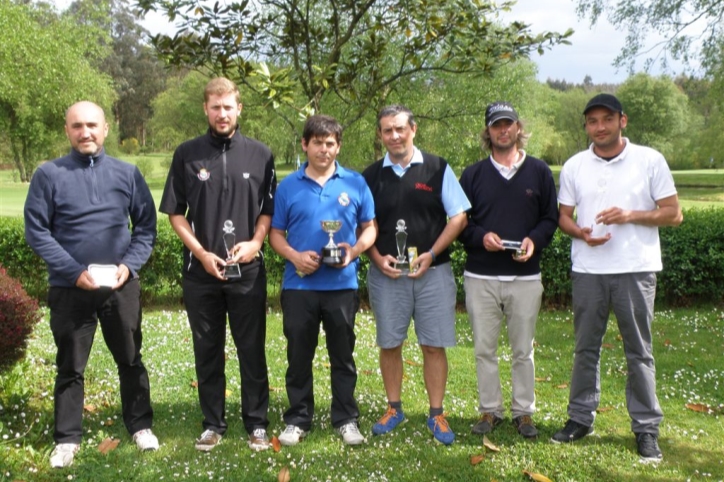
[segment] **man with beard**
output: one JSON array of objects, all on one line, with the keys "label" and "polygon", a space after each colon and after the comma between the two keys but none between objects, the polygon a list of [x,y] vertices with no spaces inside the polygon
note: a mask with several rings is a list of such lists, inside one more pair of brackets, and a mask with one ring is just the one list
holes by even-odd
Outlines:
[{"label": "man with beard", "polygon": [[172,226],[184,244],[183,295],[192,333],[200,404],[203,415],[203,432],[194,445],[198,451],[210,451],[219,443],[227,428],[225,413],[225,346],[227,314],[240,365],[242,419],[249,436],[249,446],[256,451],[270,448],[267,432],[269,388],[265,350],[266,326],[266,276],[261,250],[271,222],[276,184],[273,154],[267,146],[240,134],[237,121],[242,109],[238,87],[226,78],[215,78],[206,85],[204,108],[209,124],[208,133],[180,145],[175,151],[162,198],[160,211],[168,214]]},{"label": "man with beard", "polygon": [[[347,445],[357,445],[366,441],[358,429],[359,410],[354,395],[357,373],[353,355],[356,339],[354,331],[355,317],[359,307],[357,271],[359,255],[370,247],[375,239],[374,206],[371,194],[363,176],[341,166],[337,160],[341,145],[342,127],[333,117],[317,115],[308,118],[303,129],[302,147],[307,156],[307,162],[279,184],[269,243],[287,261],[281,298],[284,333],[287,340],[287,357],[286,388],[290,406],[284,414],[286,428],[278,438],[282,445],[296,445],[310,430],[315,410],[313,387],[313,361],[319,338],[320,322],[324,329],[332,382],[331,423]],[[322,247],[329,243],[329,237],[320,224],[325,221],[338,230],[333,236],[337,246],[343,249],[342,253],[328,252],[325,260]]]},{"label": "man with beard", "polygon": [[554,443],[573,442],[591,433],[600,397],[600,354],[611,307],[614,312],[623,341],[628,371],[626,402],[641,462],[658,462],[663,458],[658,443],[659,427],[663,414],[656,395],[655,369],[652,348],[652,328],[657,271],[662,269],[658,226],[678,226],[683,219],[672,175],[663,156],[655,150],[634,144],[621,135],[628,120],[618,99],[611,94],[599,94],[590,100],[584,110],[584,127],[592,143],[589,149],[574,156],[565,163],[560,175],[559,224],[561,230],[572,237],[572,298],[576,341],[568,408],[568,422],[551,438]]},{"label": "man with beard", "polygon": [[512,354],[512,419],[517,431],[525,438],[537,437],[537,430],[532,419],[535,408],[534,336],[543,290],[541,281],[540,262],[542,250],[550,243],[557,227],[558,214],[555,185],[551,171],[545,162],[528,155],[522,150],[529,136],[525,131],[513,106],[505,102],[496,102],[486,106],[485,127],[481,135],[484,149],[490,151],[490,156],[465,169],[460,180],[461,185],[472,205],[467,226],[458,239],[465,245],[467,256],[464,274],[467,310],[474,337],[480,418],[471,431],[475,434],[486,434],[503,420],[504,409],[498,368],[497,347],[502,322],[505,317]]}]

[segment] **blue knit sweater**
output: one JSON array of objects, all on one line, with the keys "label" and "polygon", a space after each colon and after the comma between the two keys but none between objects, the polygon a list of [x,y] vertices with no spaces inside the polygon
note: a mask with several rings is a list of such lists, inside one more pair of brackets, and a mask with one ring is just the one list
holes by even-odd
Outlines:
[{"label": "blue knit sweater", "polygon": [[32,178],[24,209],[26,239],[30,246],[47,263],[50,286],[72,287],[89,264],[125,264],[134,277],[150,256],[156,235],[156,209],[149,189],[139,170],[135,166],[106,155],[104,150],[94,157],[71,150],[69,155],[44,164],[37,169]]}]

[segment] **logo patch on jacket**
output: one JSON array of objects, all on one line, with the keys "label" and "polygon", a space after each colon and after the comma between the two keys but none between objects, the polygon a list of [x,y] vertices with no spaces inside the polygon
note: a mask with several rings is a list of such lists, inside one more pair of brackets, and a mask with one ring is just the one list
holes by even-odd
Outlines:
[{"label": "logo patch on jacket", "polygon": [[341,205],[347,207],[350,203],[350,199],[347,193],[346,192],[342,192],[338,197],[338,201]]},{"label": "logo patch on jacket", "polygon": [[197,174],[198,179],[202,181],[207,181],[210,177],[210,172],[204,168],[202,168]]},{"label": "logo patch on jacket", "polygon": [[244,179],[249,179],[250,177],[250,173],[246,172],[245,171],[242,175]]},{"label": "logo patch on jacket", "polygon": [[429,192],[433,192],[433,188],[423,183],[416,183],[415,185],[415,189],[418,190],[423,190]]}]

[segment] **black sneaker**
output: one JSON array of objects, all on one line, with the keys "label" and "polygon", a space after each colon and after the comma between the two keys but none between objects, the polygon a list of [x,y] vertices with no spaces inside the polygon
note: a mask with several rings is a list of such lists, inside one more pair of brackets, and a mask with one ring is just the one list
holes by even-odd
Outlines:
[{"label": "black sneaker", "polygon": [[569,443],[580,439],[594,432],[592,426],[586,426],[569,419],[563,428],[554,434],[551,440],[554,443]]},{"label": "black sneaker", "polygon": [[657,463],[661,461],[663,457],[660,449],[658,445],[658,436],[650,433],[640,433],[636,435],[636,440],[641,463]]},{"label": "black sneaker", "polygon": [[534,438],[538,436],[538,431],[531,417],[527,415],[513,418],[513,423],[517,430],[520,435],[526,438]]},{"label": "black sneaker", "polygon": [[481,414],[481,416],[477,423],[472,427],[472,433],[478,435],[483,435],[492,432],[494,428],[502,422],[502,418],[498,417],[491,413],[485,412]]}]

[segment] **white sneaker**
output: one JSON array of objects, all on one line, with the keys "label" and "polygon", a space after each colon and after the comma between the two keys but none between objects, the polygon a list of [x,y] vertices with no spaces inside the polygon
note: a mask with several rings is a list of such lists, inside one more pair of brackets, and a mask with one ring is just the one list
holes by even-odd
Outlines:
[{"label": "white sneaker", "polygon": [[196,450],[207,452],[211,451],[215,446],[219,444],[223,436],[211,430],[205,430],[197,440],[196,439],[195,446]]},{"label": "white sneaker", "polygon": [[143,429],[136,432],[132,437],[137,446],[139,450],[144,451],[156,451],[159,447],[159,443],[157,437],[152,433],[151,429]]},{"label": "white sneaker", "polygon": [[61,443],[56,445],[50,456],[50,464],[52,468],[63,468],[72,465],[74,458],[80,447],[80,444],[66,443]]},{"label": "white sneaker", "polygon": [[266,430],[263,428],[255,428],[249,436],[248,442],[249,446],[252,450],[260,451],[269,449],[271,446]]},{"label": "white sneaker", "polygon": [[344,442],[349,445],[358,445],[366,442],[365,437],[361,434],[357,425],[355,422],[350,422],[338,428],[338,431],[342,437]]},{"label": "white sneaker", "polygon": [[298,444],[302,438],[304,438],[309,433],[294,425],[287,425],[284,431],[279,435],[278,439],[281,444],[287,446],[292,446]]}]

